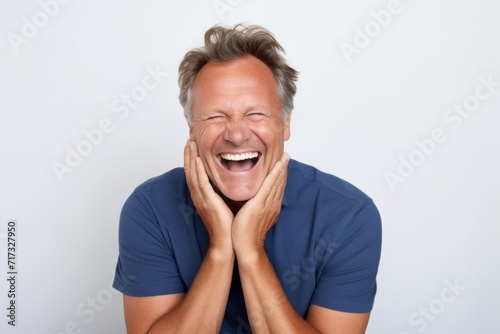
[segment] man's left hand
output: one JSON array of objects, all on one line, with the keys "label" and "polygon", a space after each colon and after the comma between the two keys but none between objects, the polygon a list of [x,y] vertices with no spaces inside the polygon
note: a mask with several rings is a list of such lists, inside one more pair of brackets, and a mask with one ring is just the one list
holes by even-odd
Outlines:
[{"label": "man's left hand", "polygon": [[234,218],[232,229],[232,236],[233,246],[237,255],[240,254],[247,256],[256,251],[260,251],[264,249],[264,244],[267,233],[276,222],[281,209],[282,200],[286,184],[289,156],[287,153],[283,153],[282,157],[275,165],[265,179],[255,197],[246,202]]}]

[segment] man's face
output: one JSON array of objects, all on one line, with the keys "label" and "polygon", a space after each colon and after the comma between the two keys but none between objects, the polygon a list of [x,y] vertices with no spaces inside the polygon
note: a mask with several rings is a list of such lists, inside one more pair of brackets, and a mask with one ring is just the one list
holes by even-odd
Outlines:
[{"label": "man's face", "polygon": [[225,63],[210,62],[201,69],[194,82],[192,108],[193,123],[190,129],[190,136],[197,142],[200,157],[211,181],[223,195],[233,201],[240,202],[254,197],[267,175],[283,154],[284,142],[290,137],[290,120],[283,120],[280,101],[276,88],[276,82],[271,71],[263,62],[252,56],[248,56]]}]

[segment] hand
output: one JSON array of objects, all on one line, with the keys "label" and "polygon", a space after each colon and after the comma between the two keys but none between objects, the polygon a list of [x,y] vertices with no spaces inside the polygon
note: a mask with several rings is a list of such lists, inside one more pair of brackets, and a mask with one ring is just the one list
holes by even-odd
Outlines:
[{"label": "hand", "polygon": [[232,229],[232,242],[237,256],[240,254],[245,256],[254,251],[260,251],[264,250],[264,244],[267,233],[276,222],[281,209],[282,200],[286,183],[289,158],[288,153],[283,153],[282,157],[275,165],[264,181],[255,197],[246,202],[234,218]]},{"label": "hand", "polygon": [[184,166],[186,179],[194,205],[202,220],[209,234],[211,246],[224,250],[233,252],[233,248],[231,240],[231,229],[234,215],[223,200],[213,189],[210,183],[202,162],[198,154],[197,144],[194,140],[189,139],[184,150]]}]

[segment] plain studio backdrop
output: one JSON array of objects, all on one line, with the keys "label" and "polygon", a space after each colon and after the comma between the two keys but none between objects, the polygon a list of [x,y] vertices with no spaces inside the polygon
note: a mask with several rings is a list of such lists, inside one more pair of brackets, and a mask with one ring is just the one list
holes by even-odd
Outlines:
[{"label": "plain studio backdrop", "polygon": [[[117,239],[118,219],[123,202],[140,182],[183,164],[183,148],[189,132],[178,101],[177,67],[186,51],[202,44],[204,31],[218,23],[229,25],[241,22],[259,24],[271,30],[286,50],[289,63],[301,72],[292,120],[292,137],[285,147],[292,157],[350,181],[372,197],[382,213],[384,235],[376,301],[367,333],[374,334],[455,333],[499,333],[500,269],[499,257],[500,191],[500,38],[499,2],[484,0],[430,0],[283,1],[246,0],[136,1],[1,0],[0,8],[0,156],[0,277],[8,277],[8,224],[16,220],[15,297],[8,295],[12,288],[8,279],[0,279],[0,333],[125,333],[121,295],[110,287],[118,254]],[[15,313],[8,309],[14,301]]]}]

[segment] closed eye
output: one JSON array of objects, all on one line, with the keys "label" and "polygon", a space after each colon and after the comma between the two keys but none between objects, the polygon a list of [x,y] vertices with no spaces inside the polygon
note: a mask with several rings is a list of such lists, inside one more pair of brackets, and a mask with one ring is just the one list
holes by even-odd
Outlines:
[{"label": "closed eye", "polygon": [[266,115],[262,113],[254,112],[253,113],[249,113],[247,116],[250,120],[254,121],[258,121],[261,120],[266,117]]},{"label": "closed eye", "polygon": [[208,121],[215,122],[219,122],[223,120],[224,120],[224,116],[222,115],[213,115],[215,116],[211,116],[207,118]]}]

